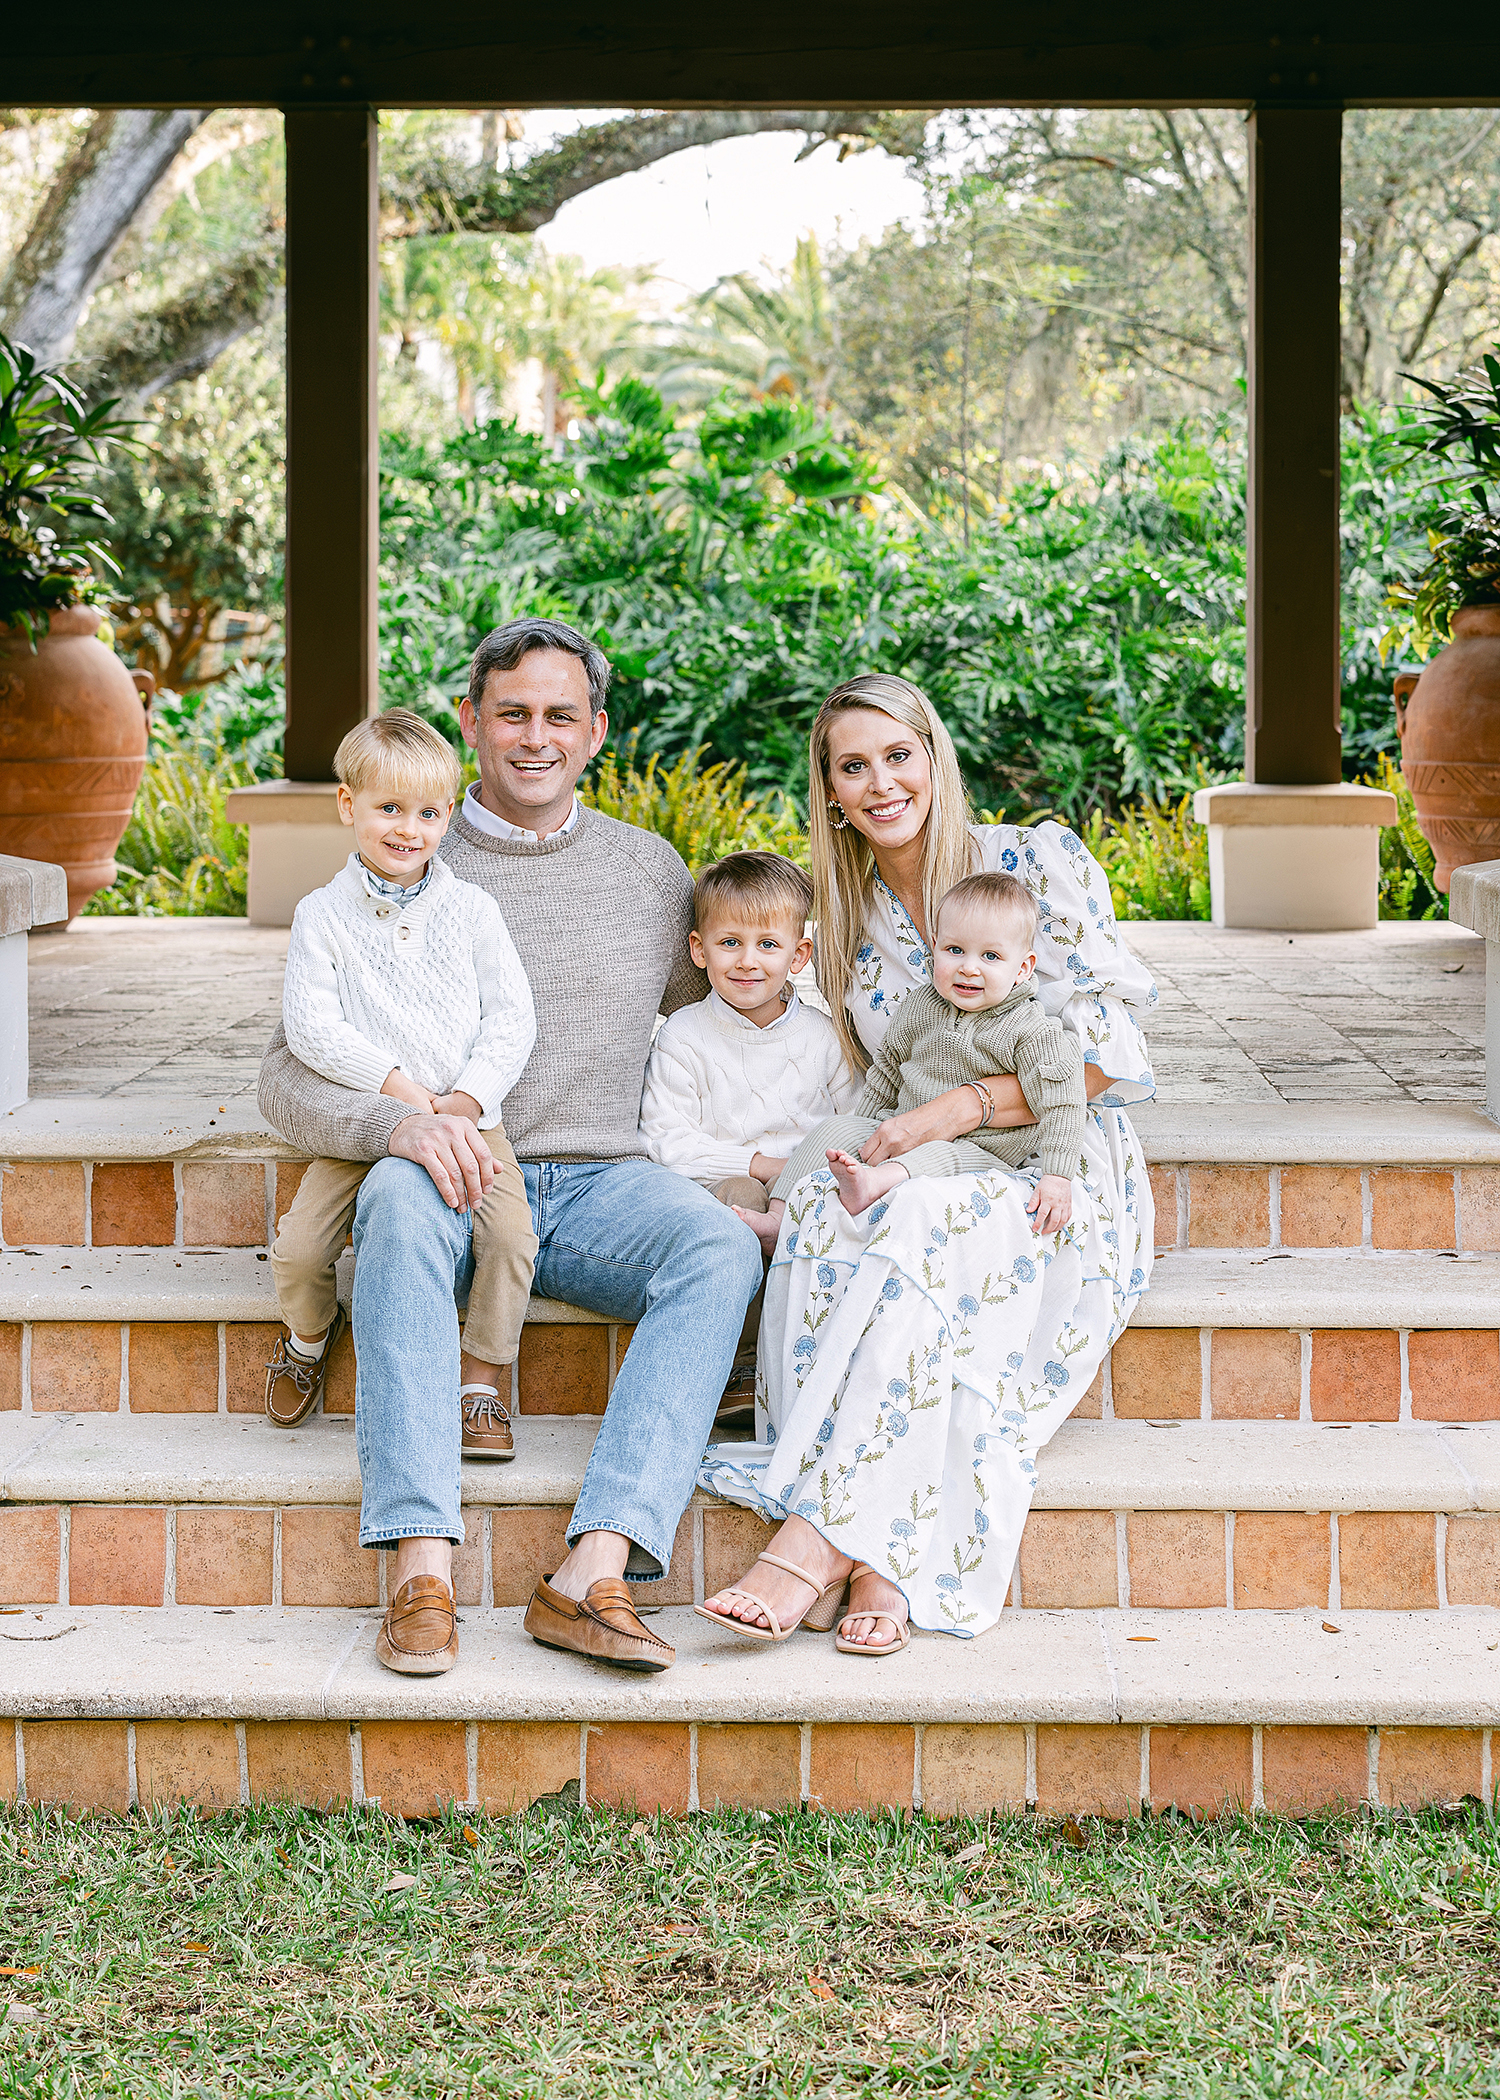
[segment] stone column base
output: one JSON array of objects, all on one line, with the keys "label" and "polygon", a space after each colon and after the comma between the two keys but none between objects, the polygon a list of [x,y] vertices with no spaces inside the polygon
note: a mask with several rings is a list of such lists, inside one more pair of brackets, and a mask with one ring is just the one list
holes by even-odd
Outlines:
[{"label": "stone column base", "polygon": [[1396,820],[1396,798],[1386,791],[1341,783],[1324,786],[1281,786],[1238,783],[1198,791],[1194,798],[1194,818],[1208,828],[1213,923],[1218,926],[1291,931],[1333,931],[1369,928],[1378,923],[1379,832]]},{"label": "stone column base", "polygon": [[289,926],[298,901],[312,891],[326,885],[345,864],[353,847],[353,832],[339,821],[336,783],[303,783],[281,780],[232,791],[225,805],[230,822],[249,825],[250,843],[247,911],[251,925]]}]

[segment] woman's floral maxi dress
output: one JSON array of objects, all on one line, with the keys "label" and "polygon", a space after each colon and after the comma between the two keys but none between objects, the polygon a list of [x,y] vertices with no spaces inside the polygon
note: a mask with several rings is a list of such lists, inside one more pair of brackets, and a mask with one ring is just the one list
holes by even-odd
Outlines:
[{"label": "woman's floral maxi dress", "polygon": [[[841,1207],[826,1169],[803,1179],[792,1193],[766,1288],[758,1374],[758,1443],[711,1447],[700,1474],[702,1486],[773,1518],[805,1516],[844,1553],[888,1574],[905,1594],[914,1625],[972,1638],[995,1624],[1005,1601],[1035,1483],[1035,1454],[1082,1398],[1150,1280],[1154,1211],[1142,1149],[1122,1106],[1150,1098],[1155,1085],[1136,1016],[1157,999],[1151,976],[1118,939],[1106,877],[1073,832],[1048,824],[975,828],[983,867],[1024,878],[1039,907],[1036,984],[1041,1003],[1081,1037],[1085,1060],[1110,1075],[1110,1088],[1092,1104],[1071,1223],[1063,1233],[1040,1240],[1025,1212],[1039,1168],[910,1181],[854,1220]],[[877,881],[850,1009],[860,1038],[873,1054],[902,996],[931,979],[931,956],[893,892]]]}]

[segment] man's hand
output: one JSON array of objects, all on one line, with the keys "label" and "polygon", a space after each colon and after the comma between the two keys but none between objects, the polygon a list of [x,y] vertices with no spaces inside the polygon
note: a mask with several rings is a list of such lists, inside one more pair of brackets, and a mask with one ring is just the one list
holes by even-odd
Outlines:
[{"label": "man's hand", "polygon": [[768,1187],[773,1186],[787,1165],[787,1159],[769,1157],[757,1151],[754,1155],[750,1164],[750,1175]]},{"label": "man's hand", "polygon": [[483,1112],[481,1104],[469,1094],[456,1091],[445,1095],[434,1096],[432,1100],[432,1112],[439,1116],[454,1116],[464,1118],[478,1126]]},{"label": "man's hand", "polygon": [[452,1209],[475,1208],[494,1181],[494,1161],[480,1132],[465,1116],[417,1113],[403,1118],[394,1129],[388,1143],[389,1155],[409,1159],[427,1171],[444,1202]]},{"label": "man's hand", "polygon": [[1070,1221],[1072,1209],[1070,1181],[1059,1175],[1044,1174],[1039,1178],[1034,1196],[1025,1209],[1033,1217],[1034,1231],[1039,1235],[1046,1235],[1062,1230]]}]

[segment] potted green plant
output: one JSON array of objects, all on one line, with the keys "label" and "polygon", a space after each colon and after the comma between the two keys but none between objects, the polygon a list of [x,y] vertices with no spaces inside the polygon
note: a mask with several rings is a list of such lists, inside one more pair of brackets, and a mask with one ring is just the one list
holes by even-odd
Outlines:
[{"label": "potted green plant", "polygon": [[1423,833],[1435,851],[1437,888],[1446,892],[1454,866],[1500,857],[1500,356],[1489,355],[1451,381],[1416,381],[1432,398],[1416,410],[1411,441],[1422,454],[1442,464],[1433,486],[1442,494],[1430,532],[1431,559],[1416,577],[1393,585],[1387,603],[1397,616],[1385,643],[1407,637],[1425,662],[1423,671],[1399,673],[1395,681],[1396,725],[1402,744],[1403,767]]},{"label": "potted green plant", "polygon": [[60,864],[67,874],[70,916],[115,876],[114,851],[127,824],[145,761],[148,728],[141,685],[97,635],[105,613],[109,574],[118,572],[99,531],[112,521],[90,485],[93,473],[112,447],[135,444],[131,425],[114,417],[114,399],[90,406],[63,371],[40,365],[29,350],[0,334],[0,851]]}]

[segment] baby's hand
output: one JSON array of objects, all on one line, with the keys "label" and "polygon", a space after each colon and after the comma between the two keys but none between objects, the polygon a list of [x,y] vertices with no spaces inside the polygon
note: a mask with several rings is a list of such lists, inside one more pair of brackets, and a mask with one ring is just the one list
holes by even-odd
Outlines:
[{"label": "baby's hand", "polygon": [[1026,1205],[1027,1212],[1033,1216],[1034,1231],[1040,1235],[1051,1234],[1064,1228],[1070,1221],[1072,1209],[1070,1181],[1062,1176],[1045,1174],[1038,1181],[1032,1201]]}]

